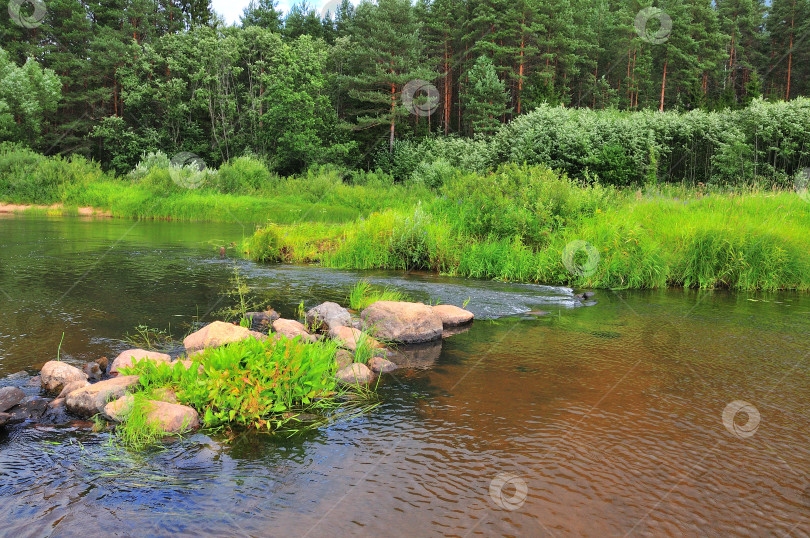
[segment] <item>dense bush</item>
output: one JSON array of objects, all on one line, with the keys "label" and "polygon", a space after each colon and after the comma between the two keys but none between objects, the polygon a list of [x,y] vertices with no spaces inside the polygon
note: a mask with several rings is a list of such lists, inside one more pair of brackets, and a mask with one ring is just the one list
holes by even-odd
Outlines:
[{"label": "dense bush", "polygon": [[226,162],[219,168],[215,177],[214,185],[219,192],[228,193],[249,193],[258,191],[268,186],[275,177],[263,162],[256,157],[244,156]]}]

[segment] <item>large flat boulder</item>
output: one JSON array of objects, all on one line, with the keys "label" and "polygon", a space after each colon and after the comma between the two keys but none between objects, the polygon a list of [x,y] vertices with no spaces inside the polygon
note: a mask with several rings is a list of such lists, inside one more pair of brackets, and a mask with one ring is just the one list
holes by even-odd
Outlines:
[{"label": "large flat boulder", "polygon": [[226,344],[243,340],[250,337],[250,332],[247,328],[232,324],[220,321],[214,321],[201,329],[191,334],[184,339],[183,343],[188,353],[211,347],[218,347]]},{"label": "large flat boulder", "polygon": [[26,396],[22,390],[16,387],[4,387],[0,389],[0,413],[3,413],[20,403]]},{"label": "large flat boulder", "polygon": [[148,404],[150,408],[147,414],[147,421],[157,425],[166,433],[178,434],[197,429],[199,426],[199,419],[197,411],[190,407],[183,405],[164,402],[161,401],[149,400]]},{"label": "large flat boulder", "polygon": [[276,333],[280,334],[289,339],[292,339],[298,336],[301,336],[303,341],[313,342],[317,339],[307,331],[304,325],[297,321],[282,318],[273,322],[273,329]]},{"label": "large flat boulder", "polygon": [[309,330],[325,332],[340,326],[351,326],[352,322],[351,315],[348,310],[336,303],[332,302],[326,302],[309,310],[306,315],[306,326]]},{"label": "large flat boulder", "polygon": [[119,371],[124,368],[130,367],[136,362],[146,359],[158,363],[167,362],[171,362],[171,357],[167,354],[139,349],[129,349],[119,354],[113,362],[110,368],[110,375],[118,375]]},{"label": "large flat boulder", "polygon": [[465,325],[473,321],[474,317],[473,313],[453,305],[438,305],[431,308],[440,318],[444,328],[458,327],[459,326]]},{"label": "large flat boulder", "polygon": [[41,371],[40,376],[41,385],[42,389],[48,392],[57,392],[62,390],[66,384],[75,381],[86,380],[87,376],[79,369],[66,363],[59,361],[49,361],[44,364]]},{"label": "large flat boulder", "polygon": [[69,411],[81,416],[91,416],[103,412],[107,403],[122,397],[133,387],[139,383],[139,376],[133,375],[131,376],[119,376],[83,388],[70,393],[66,398],[66,405]]},{"label": "large flat boulder", "polygon": [[134,397],[131,393],[127,393],[122,397],[105,405],[103,412],[104,416],[113,421],[118,422],[123,422],[127,417],[131,411],[134,405]]},{"label": "large flat boulder", "polygon": [[383,347],[377,340],[368,335],[363,336],[363,332],[357,329],[349,327],[339,326],[329,330],[329,337],[334,340],[342,347],[354,352],[362,341],[372,349],[379,349]]},{"label": "large flat boulder", "polygon": [[364,329],[380,339],[408,344],[434,341],[441,338],[443,326],[441,318],[435,313],[431,307],[421,303],[386,301],[377,301],[360,313]]}]

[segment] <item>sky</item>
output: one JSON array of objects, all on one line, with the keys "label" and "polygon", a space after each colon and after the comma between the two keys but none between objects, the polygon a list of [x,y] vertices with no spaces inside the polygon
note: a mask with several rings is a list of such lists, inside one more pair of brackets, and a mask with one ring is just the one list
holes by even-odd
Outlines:
[{"label": "sky", "polygon": [[[227,23],[238,23],[245,7],[248,5],[250,0],[212,0],[213,9],[222,15]],[[282,12],[286,13],[292,5],[299,0],[279,0],[277,6]],[[309,4],[319,10],[327,0],[310,0]]]}]

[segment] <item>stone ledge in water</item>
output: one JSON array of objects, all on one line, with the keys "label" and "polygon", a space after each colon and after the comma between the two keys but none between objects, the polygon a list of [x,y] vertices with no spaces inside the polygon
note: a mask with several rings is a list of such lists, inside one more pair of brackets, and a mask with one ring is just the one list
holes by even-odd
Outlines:
[{"label": "stone ledge in water", "polygon": [[91,385],[70,393],[66,398],[66,407],[71,412],[83,416],[91,416],[103,412],[104,408],[109,401],[121,398],[133,387],[139,383],[139,376],[134,375],[130,376],[120,376]]},{"label": "stone ledge in water", "polygon": [[364,329],[371,331],[379,338],[388,341],[393,341],[407,344],[428,342],[441,339],[443,327],[442,319],[435,313],[431,307],[421,303],[386,301],[377,301],[362,311],[361,316]]},{"label": "stone ledge in water", "polygon": [[289,339],[292,339],[298,336],[301,336],[303,341],[308,342],[314,342],[317,340],[315,336],[309,333],[304,325],[297,321],[282,318],[273,322],[273,329],[276,333],[280,334]]},{"label": "stone ledge in water", "polygon": [[54,392],[61,391],[64,386],[72,381],[86,380],[87,378],[83,372],[77,368],[61,361],[48,361],[43,366],[40,374],[41,388],[47,392]]},{"label": "stone ledge in water", "polygon": [[438,305],[431,308],[441,319],[444,328],[450,328],[465,325],[472,322],[474,318],[474,313],[453,305]]},{"label": "stone ledge in water", "polygon": [[136,348],[127,350],[119,354],[113,362],[110,368],[110,375],[117,375],[121,369],[132,366],[134,362],[146,359],[157,363],[170,362],[172,358],[167,354],[139,349]]},{"label": "stone ledge in water", "polygon": [[247,328],[232,324],[220,321],[215,321],[188,336],[182,341],[189,354],[202,349],[212,347],[218,347],[226,344],[243,340],[250,337],[250,332]]},{"label": "stone ledge in water", "polygon": [[398,368],[396,364],[384,358],[375,356],[370,359],[368,363],[369,368],[375,373],[388,373],[397,369]]},{"label": "stone ledge in water", "polygon": [[336,378],[339,383],[348,385],[363,384],[367,384],[372,379],[373,375],[372,371],[365,365],[360,363],[354,363],[336,372]]},{"label": "stone ledge in water", "polygon": [[338,327],[352,325],[351,315],[348,310],[336,303],[332,302],[325,302],[309,310],[306,314],[306,326],[309,330],[327,332]]}]

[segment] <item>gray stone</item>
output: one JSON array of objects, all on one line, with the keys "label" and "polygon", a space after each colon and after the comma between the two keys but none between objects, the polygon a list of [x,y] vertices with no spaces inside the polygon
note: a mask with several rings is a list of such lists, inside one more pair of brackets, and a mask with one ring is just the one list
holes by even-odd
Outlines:
[{"label": "gray stone", "polygon": [[443,327],[442,319],[435,313],[431,307],[421,303],[417,303],[386,301],[379,301],[372,304],[361,313],[364,329],[380,339],[408,344],[428,342],[441,339]]},{"label": "gray stone", "polygon": [[4,412],[19,404],[25,397],[25,393],[17,387],[5,387],[0,389],[0,412]]},{"label": "gray stone", "polygon": [[333,302],[326,302],[309,310],[306,315],[306,326],[309,330],[325,332],[340,326],[351,327],[352,323],[351,315],[348,310]]},{"label": "gray stone", "polygon": [[386,359],[378,357],[372,357],[368,364],[371,370],[375,373],[387,373],[395,370],[398,368],[396,364]]},{"label": "gray stone", "polygon": [[38,396],[33,396],[25,399],[16,406],[10,409],[8,423],[12,424],[24,422],[28,420],[37,420],[43,416],[48,409],[49,400]]}]

